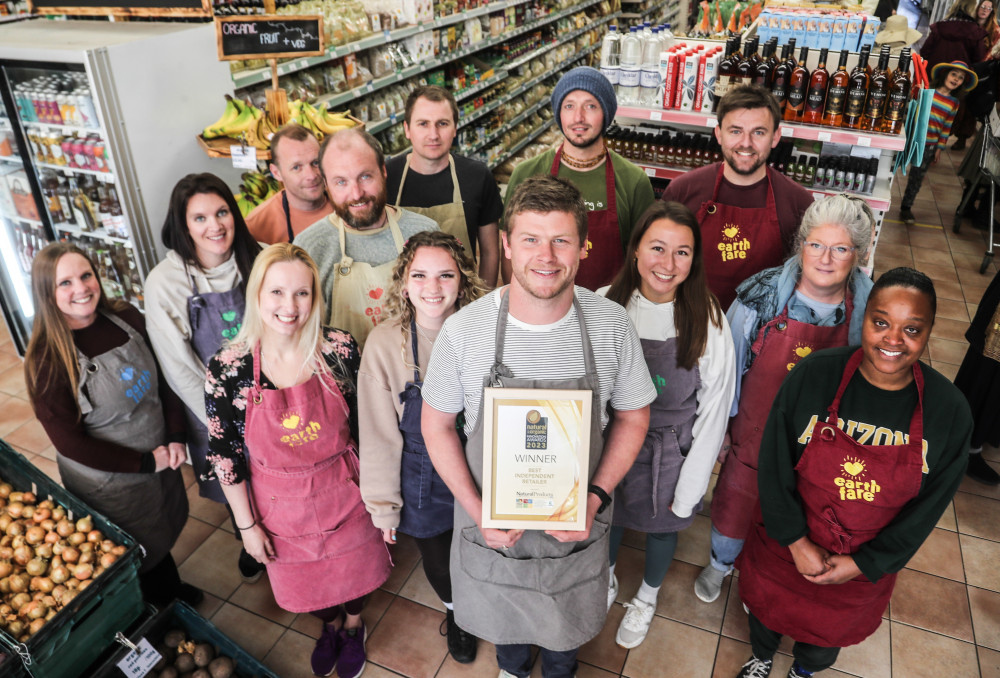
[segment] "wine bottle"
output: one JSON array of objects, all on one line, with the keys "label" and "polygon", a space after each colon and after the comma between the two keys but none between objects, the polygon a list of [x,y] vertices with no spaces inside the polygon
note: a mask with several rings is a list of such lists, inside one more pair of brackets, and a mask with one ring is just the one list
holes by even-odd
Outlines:
[{"label": "wine bottle", "polygon": [[899,59],[897,68],[892,74],[881,131],[888,134],[899,134],[902,130],[906,115],[907,105],[910,99],[912,83],[909,72],[910,56],[909,50],[904,50]]},{"label": "wine bottle", "polygon": [[859,129],[861,124],[870,83],[870,77],[867,70],[870,53],[869,46],[864,46],[860,54],[858,64],[851,73],[849,80],[847,99],[845,105],[842,126],[853,129]]},{"label": "wine bottle", "polygon": [[809,46],[802,46],[798,62],[791,74],[789,81],[789,92],[783,120],[797,122],[801,120],[810,79],[806,63],[808,58]]},{"label": "wine bottle", "polygon": [[794,59],[792,56],[792,45],[787,43],[782,48],[781,61],[774,70],[772,80],[771,90],[778,102],[782,119],[786,108],[788,93],[788,88],[792,71],[794,68]]},{"label": "wine bottle", "polygon": [[848,50],[842,50],[837,70],[831,78],[827,95],[827,99],[821,124],[836,127],[841,126],[850,78],[846,69],[846,65],[849,54]]},{"label": "wine bottle", "polygon": [[830,77],[826,64],[828,49],[823,47],[820,52],[819,64],[810,76],[808,89],[803,109],[802,122],[809,124],[817,124],[821,122],[827,96],[827,89]]},{"label": "wine bottle", "polygon": [[864,113],[861,122],[861,129],[867,131],[879,131],[884,113],[889,91],[889,74],[888,70],[889,54],[888,49],[883,49],[880,55],[877,67],[872,75]]}]

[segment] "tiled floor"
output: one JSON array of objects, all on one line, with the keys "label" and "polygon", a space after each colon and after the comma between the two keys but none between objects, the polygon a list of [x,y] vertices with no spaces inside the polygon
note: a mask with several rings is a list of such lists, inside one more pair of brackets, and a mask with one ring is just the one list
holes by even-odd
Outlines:
[{"label": "tiled floor", "polygon": [[[990,488],[966,479],[935,531],[900,576],[887,616],[878,631],[863,644],[843,650],[836,667],[821,675],[895,678],[1000,676],[1000,488]],[[630,652],[616,646],[612,639],[625,609],[615,604],[604,631],[580,651],[580,678],[617,676],[671,678],[732,678],[749,653],[747,622],[734,585],[727,579],[721,599],[708,606],[693,597],[693,581],[708,558],[708,509],[680,537],[677,555],[661,593],[656,617],[645,643]],[[207,591],[200,612],[284,678],[310,675],[309,657],[320,623],[309,616],[287,613],[276,606],[265,578],[253,586],[242,584],[235,566],[238,548],[223,507],[200,499],[190,483],[191,517],[173,552],[185,579]],[[928,356],[934,367],[953,378],[966,349],[963,333],[996,267],[983,276],[977,272],[985,247],[983,234],[966,224],[958,236],[951,232],[952,217],[961,193],[953,168],[961,160],[961,153],[945,152],[940,166],[932,169],[913,211],[919,223],[911,229],[894,220],[898,207],[889,214],[877,251],[876,273],[901,264],[912,265],[934,277],[939,297],[938,317]],[[385,586],[372,595],[364,614],[369,629],[367,678],[400,675],[417,678],[497,675],[493,647],[481,642],[478,662],[466,667],[451,661],[438,630],[444,614],[423,574],[415,546],[404,538],[395,549],[395,570]],[[51,475],[57,476],[54,452],[25,399],[21,365],[5,332],[0,339],[0,436]],[[641,541],[630,534],[617,566],[621,585],[619,601],[628,601],[638,588],[642,566]],[[792,659],[780,654],[772,675],[784,676]],[[1000,469],[1000,450],[989,449],[986,456]],[[896,205],[904,187],[897,181],[893,192]]]}]

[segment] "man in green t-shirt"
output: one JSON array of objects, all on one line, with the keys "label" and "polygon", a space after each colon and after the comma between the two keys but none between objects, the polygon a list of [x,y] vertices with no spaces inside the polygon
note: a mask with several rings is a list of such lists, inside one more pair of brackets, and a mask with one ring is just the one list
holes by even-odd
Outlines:
[{"label": "man in green t-shirt", "polygon": [[[514,169],[505,195],[512,195],[518,184],[531,176],[548,174],[568,180],[580,190],[588,210],[588,228],[587,255],[581,262],[575,283],[593,290],[608,284],[622,266],[624,251],[634,224],[655,199],[649,178],[640,168],[607,148],[603,135],[614,119],[617,106],[614,87],[597,69],[579,66],[565,74],[556,85],[551,98],[553,110],[564,140],[558,147],[521,163]],[[510,280],[509,251],[501,260],[504,279]]]}]

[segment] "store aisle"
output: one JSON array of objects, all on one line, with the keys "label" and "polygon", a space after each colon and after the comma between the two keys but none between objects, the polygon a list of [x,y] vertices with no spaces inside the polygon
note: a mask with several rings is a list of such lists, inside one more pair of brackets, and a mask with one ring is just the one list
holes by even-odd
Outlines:
[{"label": "store aisle", "polygon": [[[818,675],[911,678],[938,676],[1000,678],[1000,490],[967,480],[930,538],[902,573],[882,627],[863,644],[844,650],[835,668]],[[629,652],[614,645],[614,633],[625,609],[615,604],[603,633],[580,651],[580,678],[623,676],[646,678],[732,678],[749,653],[747,622],[733,582],[727,579],[720,599],[709,606],[694,598],[692,584],[708,556],[709,521],[707,508],[680,538],[675,562],[667,576],[650,633],[642,646]],[[242,584],[235,565],[239,549],[223,507],[198,498],[190,468],[186,466],[191,517],[173,553],[184,578],[207,592],[199,611],[283,678],[312,675],[307,666],[320,623],[309,616],[287,613],[276,607],[265,578],[253,586]],[[938,317],[926,357],[936,369],[953,378],[966,349],[964,334],[976,305],[996,269],[993,264],[985,276],[977,273],[985,247],[984,234],[966,224],[959,235],[951,233],[952,217],[961,193],[954,173],[962,154],[945,152],[940,166],[931,169],[913,211],[919,223],[909,229],[895,219],[898,208],[889,213],[877,250],[876,274],[898,265],[912,265],[933,277],[938,293]],[[395,570],[384,587],[372,595],[364,616],[369,629],[367,678],[399,675],[417,678],[468,676],[492,678],[498,673],[492,647],[481,642],[477,663],[466,667],[449,660],[439,627],[445,616],[423,574],[414,544],[404,537],[394,551]],[[55,478],[55,453],[26,401],[21,364],[5,331],[0,339],[0,436]],[[641,574],[641,540],[627,537],[619,559],[620,602],[629,600],[638,587]],[[779,654],[772,676],[784,676],[792,659]],[[1000,470],[1000,449],[986,449],[985,456]],[[898,205],[905,179],[895,182],[893,202]]]}]

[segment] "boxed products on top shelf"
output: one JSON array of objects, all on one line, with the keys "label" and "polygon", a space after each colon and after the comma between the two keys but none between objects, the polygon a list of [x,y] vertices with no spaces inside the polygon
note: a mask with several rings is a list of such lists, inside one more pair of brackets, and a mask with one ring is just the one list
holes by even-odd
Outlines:
[{"label": "boxed products on top shelf", "polygon": [[847,50],[855,53],[865,46],[873,48],[875,44],[875,37],[881,25],[881,19],[861,12],[854,12],[837,9],[816,7],[812,8],[768,7],[761,13],[756,28],[757,35],[763,43],[772,38],[777,38],[778,44],[786,44],[794,38],[798,45],[818,49],[826,48],[834,51]]}]

